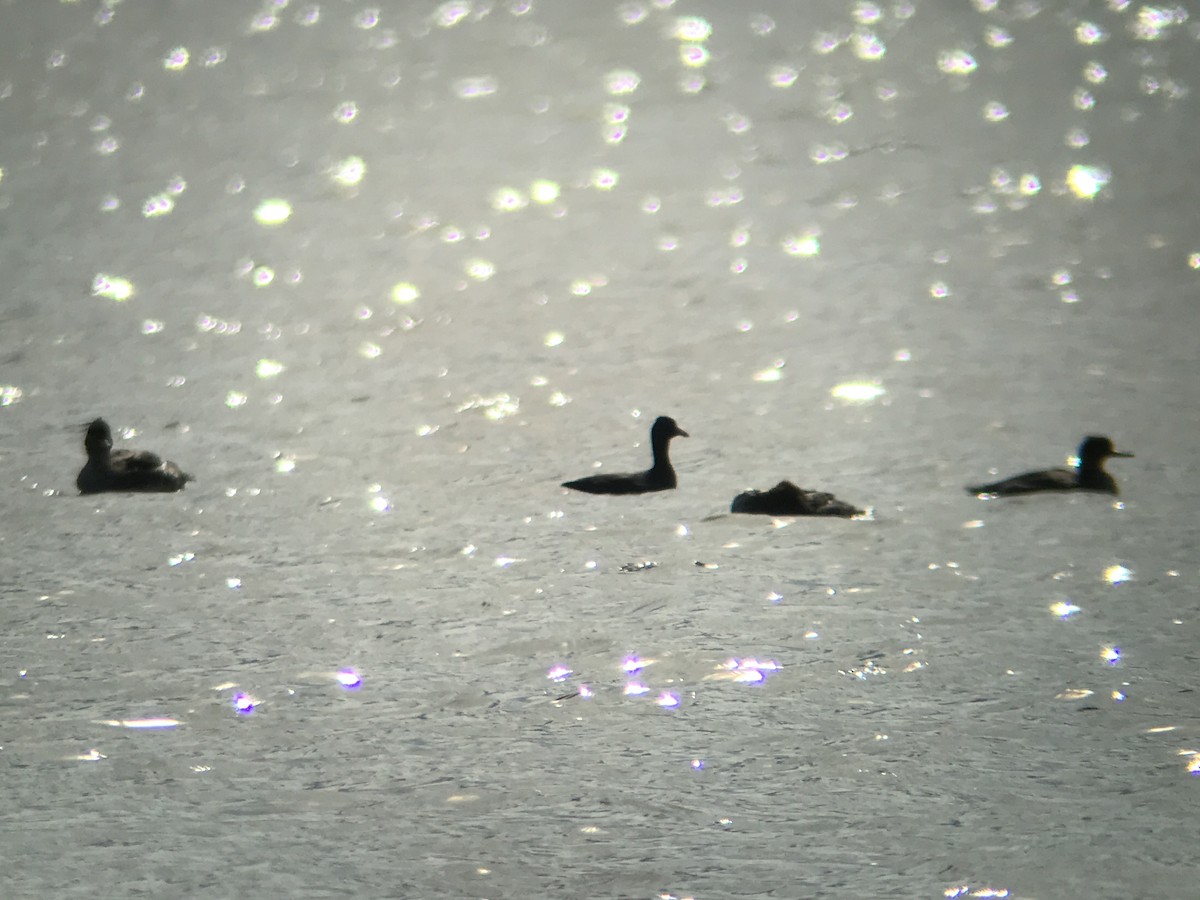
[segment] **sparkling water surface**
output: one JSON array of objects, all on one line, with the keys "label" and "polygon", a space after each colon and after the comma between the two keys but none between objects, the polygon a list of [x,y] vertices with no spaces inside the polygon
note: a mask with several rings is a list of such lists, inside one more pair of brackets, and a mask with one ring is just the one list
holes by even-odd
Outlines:
[{"label": "sparkling water surface", "polygon": [[[1191,832],[1200,762],[1197,561],[1200,233],[1196,232],[1200,14],[1188,4],[1015,0],[767,3],[671,2],[235,3],[12,0],[0,6],[0,601],[0,894],[6,897],[1014,897],[1190,896],[1198,874]],[[110,421],[118,445],[156,450],[197,477],[180,495],[76,495],[84,421]],[[1110,463],[1123,494],[979,500],[962,485],[1060,462],[1093,432],[1138,455]],[[566,493],[561,480],[646,466],[654,416],[671,414],[692,437],[672,442],[679,490],[634,498]],[[870,509],[861,520],[781,520],[725,514],[734,494],[787,478]]]}]

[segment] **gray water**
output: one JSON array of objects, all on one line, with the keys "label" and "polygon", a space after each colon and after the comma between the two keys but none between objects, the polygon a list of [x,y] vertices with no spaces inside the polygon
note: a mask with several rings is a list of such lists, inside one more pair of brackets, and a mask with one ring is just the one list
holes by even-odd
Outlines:
[{"label": "gray water", "polygon": [[[1012,2],[635,2],[267,3],[7,0],[0,12],[0,897],[949,897],[1194,897],[1198,724],[1196,453],[1200,15],[1191,4]],[[156,450],[197,477],[180,495],[76,495],[84,421],[104,415],[121,445]],[[1123,494],[979,500],[963,484],[1062,461],[1088,433],[1107,434],[1137,457],[1111,463]],[[645,466],[649,422],[672,414],[692,436],[673,443],[679,490],[630,499],[565,493],[562,479]],[[864,520],[783,520],[723,515],[735,492],[786,478],[871,508]]]}]

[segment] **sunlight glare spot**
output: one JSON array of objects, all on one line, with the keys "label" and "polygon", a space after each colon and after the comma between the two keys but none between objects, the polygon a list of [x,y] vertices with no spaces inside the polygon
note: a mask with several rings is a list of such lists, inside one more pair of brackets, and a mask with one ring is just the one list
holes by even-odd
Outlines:
[{"label": "sunlight glare spot", "polygon": [[841,102],[837,102],[828,108],[825,113],[826,118],[835,124],[842,124],[853,117],[853,109],[847,103]]},{"label": "sunlight glare spot", "polygon": [[1111,666],[1114,666],[1121,661],[1122,650],[1119,647],[1111,645],[1107,645],[1101,648],[1100,657]]},{"label": "sunlight glare spot", "polygon": [[819,231],[811,230],[806,232],[786,236],[781,243],[783,251],[789,256],[801,258],[811,258],[819,255],[821,249],[819,235]]},{"label": "sunlight glare spot", "polygon": [[1083,21],[1075,28],[1075,40],[1082,45],[1095,45],[1105,42],[1108,38],[1108,34],[1103,27],[1092,22]]},{"label": "sunlight glare spot", "polygon": [[186,68],[189,62],[190,56],[189,52],[186,47],[179,46],[171,50],[163,60],[163,67],[169,71],[180,71]]},{"label": "sunlight glare spot", "polygon": [[349,156],[335,164],[331,170],[330,175],[335,182],[347,187],[358,185],[364,178],[366,170],[365,160],[358,156]]},{"label": "sunlight glare spot", "polygon": [[264,11],[254,16],[250,22],[249,31],[257,33],[262,33],[274,30],[279,26],[281,21],[279,16],[270,11]]},{"label": "sunlight glare spot", "polygon": [[787,363],[782,359],[776,359],[770,367],[756,372],[753,376],[754,381],[762,383],[769,383],[781,381],[783,374],[783,369]]},{"label": "sunlight glare spot", "polygon": [[380,20],[380,10],[377,8],[368,8],[359,12],[354,18],[353,23],[357,28],[364,30],[369,30],[377,26]]},{"label": "sunlight glare spot", "polygon": [[701,42],[707,40],[711,35],[713,30],[710,22],[700,16],[684,16],[677,19],[674,26],[673,37],[678,40],[686,42]]},{"label": "sunlight glare spot", "polygon": [[648,18],[649,14],[649,10],[641,3],[628,2],[620,5],[618,9],[618,15],[621,21],[628,26],[632,26],[640,24]]},{"label": "sunlight glare spot", "polygon": [[630,118],[631,110],[627,105],[614,103],[606,103],[603,109],[602,118],[605,123],[613,125],[625,124]]},{"label": "sunlight glare spot", "polygon": [[488,97],[496,93],[498,89],[498,80],[491,75],[478,76],[462,78],[455,81],[452,88],[455,95],[466,100]]},{"label": "sunlight glare spot", "polygon": [[289,219],[293,208],[288,201],[278,198],[271,198],[261,202],[255,210],[254,217],[259,224],[268,227],[281,225]]},{"label": "sunlight glare spot", "polygon": [[528,206],[529,200],[521,191],[511,187],[503,187],[494,191],[491,197],[491,205],[494,210],[502,212],[511,212],[523,209]]},{"label": "sunlight glare spot", "polygon": [[92,289],[93,295],[101,297],[118,302],[122,302],[129,299],[134,293],[133,284],[128,280],[118,276],[98,273],[93,280]]},{"label": "sunlight glare spot", "polygon": [[366,359],[374,359],[379,357],[382,353],[382,349],[379,345],[372,342],[363,342],[360,346],[358,351],[360,356]]},{"label": "sunlight glare spot", "polygon": [[539,179],[532,182],[530,189],[530,196],[533,201],[541,205],[546,205],[552,203],[558,199],[561,193],[560,187],[556,182],[545,179]]},{"label": "sunlight glare spot", "polygon": [[838,49],[843,44],[843,36],[832,32],[818,32],[812,41],[811,46],[812,50],[821,55],[829,55]]},{"label": "sunlight glare spot", "polygon": [[619,183],[619,175],[615,170],[604,168],[600,168],[593,171],[590,180],[592,186],[598,190],[607,191],[611,190]]},{"label": "sunlight glare spot", "polygon": [[710,52],[703,44],[693,43],[683,43],[679,49],[680,62],[687,68],[701,68],[707,65],[710,60]]},{"label": "sunlight glare spot", "polygon": [[457,407],[456,411],[461,413],[470,410],[482,410],[486,418],[493,421],[498,421],[516,414],[520,407],[520,399],[505,393],[501,393],[493,396],[487,397],[477,395]]},{"label": "sunlight glare spot", "polygon": [[1004,104],[998,101],[991,101],[986,103],[983,109],[983,116],[986,121],[994,123],[1003,121],[1009,117],[1009,110]]},{"label": "sunlight glare spot", "polygon": [[817,164],[822,164],[841,161],[847,158],[849,154],[849,150],[845,145],[839,144],[832,144],[830,145],[814,145],[809,152],[809,156],[810,160]]},{"label": "sunlight glare spot", "polygon": [[450,28],[458,24],[469,16],[472,10],[471,3],[460,0],[453,0],[439,5],[434,14],[434,21],[439,27]]},{"label": "sunlight glare spot", "polygon": [[1006,29],[996,26],[992,26],[985,30],[985,40],[988,45],[995,49],[1002,49],[1009,46],[1013,41],[1013,37]]},{"label": "sunlight glare spot", "polygon": [[1111,181],[1111,173],[1106,169],[1101,167],[1081,165],[1075,165],[1067,172],[1067,186],[1076,197],[1083,199],[1092,199]]},{"label": "sunlight glare spot", "polygon": [[1069,688],[1055,695],[1055,699],[1067,701],[1073,701],[1085,699],[1093,695],[1093,691],[1089,689],[1075,688]]},{"label": "sunlight glare spot", "polygon": [[876,400],[887,392],[877,381],[863,382],[848,382],[840,384],[831,389],[831,395],[836,399],[849,403],[866,403]]},{"label": "sunlight glare spot", "polygon": [[617,69],[607,73],[604,79],[605,89],[610,95],[617,96],[633,93],[640,86],[640,77],[636,71],[625,69]]},{"label": "sunlight glare spot", "polygon": [[784,65],[776,65],[771,68],[768,73],[768,83],[777,88],[788,88],[792,86],[797,79],[799,74],[798,70],[793,67]]},{"label": "sunlight glare spot", "polygon": [[1185,7],[1181,5],[1173,9],[1148,5],[1143,5],[1138,11],[1136,18],[1127,24],[1129,31],[1137,40],[1152,41],[1164,39],[1169,35],[1173,27],[1187,21],[1188,13]]},{"label": "sunlight glare spot", "polygon": [[464,270],[469,277],[476,281],[484,282],[490,279],[496,272],[494,264],[487,260],[483,259],[472,259],[465,264]]},{"label": "sunlight glare spot", "polygon": [[619,667],[621,671],[627,675],[633,675],[638,673],[648,666],[652,665],[657,661],[653,659],[642,659],[635,654],[631,654],[623,659]]},{"label": "sunlight glare spot", "polygon": [[1104,82],[1108,76],[1108,72],[1105,66],[1101,63],[1097,61],[1090,61],[1085,66],[1083,72],[1084,79],[1090,83],[1097,84]]},{"label": "sunlight glare spot", "polygon": [[867,31],[858,31],[852,36],[851,46],[854,53],[858,58],[867,61],[872,61],[882,59],[886,52],[886,46],[874,33]]},{"label": "sunlight glare spot", "polygon": [[285,370],[285,365],[275,360],[262,358],[258,360],[256,368],[256,374],[259,378],[264,379],[275,377]]},{"label": "sunlight glare spot", "polygon": [[393,302],[399,305],[404,305],[411,304],[420,297],[420,291],[414,284],[407,282],[400,282],[393,286],[391,293],[391,298]]},{"label": "sunlight glare spot", "polygon": [[1049,608],[1051,613],[1057,617],[1064,620],[1080,612],[1081,608],[1067,601],[1059,601],[1052,604]]},{"label": "sunlight glare spot", "polygon": [[169,214],[175,208],[175,203],[172,197],[166,193],[159,193],[150,197],[144,202],[142,211],[145,218],[153,218]]},{"label": "sunlight glare spot", "polygon": [[1119,564],[1115,564],[1108,567],[1104,570],[1103,577],[1105,581],[1114,586],[1128,582],[1133,579],[1134,573],[1131,569]]},{"label": "sunlight glare spot", "polygon": [[149,718],[122,720],[102,720],[98,724],[129,729],[170,729],[175,728],[183,724],[182,720],[166,717],[154,717]]},{"label": "sunlight glare spot", "polygon": [[969,75],[978,69],[978,64],[972,55],[966,51],[961,49],[940,52],[938,59],[938,68],[945,74],[961,76]]}]

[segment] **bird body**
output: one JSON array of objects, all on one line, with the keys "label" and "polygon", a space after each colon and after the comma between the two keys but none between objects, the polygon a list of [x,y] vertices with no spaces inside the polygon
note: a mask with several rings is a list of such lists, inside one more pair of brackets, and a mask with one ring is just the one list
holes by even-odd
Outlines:
[{"label": "bird body", "polygon": [[82,495],[103,492],[172,492],[180,490],[193,477],[181,471],[176,464],[147,451],[125,450],[113,451],[111,429],[102,418],[97,418],[88,425],[85,441],[88,460],[77,476],[76,485]]},{"label": "bird body", "polygon": [[1109,438],[1101,436],[1088,436],[1081,444],[1078,450],[1078,465],[1074,467],[1060,467],[1023,473],[992,483],[968,486],[966,490],[973,494],[989,494],[1001,496],[1013,496],[1038,492],[1080,490],[1118,495],[1119,491],[1115,480],[1104,468],[1104,461],[1110,457],[1133,457],[1132,453],[1117,451]]},{"label": "bird body", "polygon": [[638,494],[673,489],[677,486],[677,478],[669,459],[669,442],[674,437],[688,437],[687,433],[680,428],[673,418],[664,416],[657,418],[651,429],[653,464],[650,469],[640,472],[624,474],[610,473],[598,474],[563,483],[562,487],[587,493],[619,495]]}]

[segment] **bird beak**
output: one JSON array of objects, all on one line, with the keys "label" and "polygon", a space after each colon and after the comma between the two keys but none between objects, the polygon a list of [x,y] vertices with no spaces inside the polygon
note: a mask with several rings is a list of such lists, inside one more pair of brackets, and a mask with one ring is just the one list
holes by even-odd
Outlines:
[{"label": "bird beak", "polygon": [[1127,458],[1134,458],[1134,453],[1118,451],[1114,450],[1110,455],[1114,457]]},{"label": "bird beak", "polygon": [[685,431],[679,428],[678,427],[675,436],[690,437],[690,435]]}]

